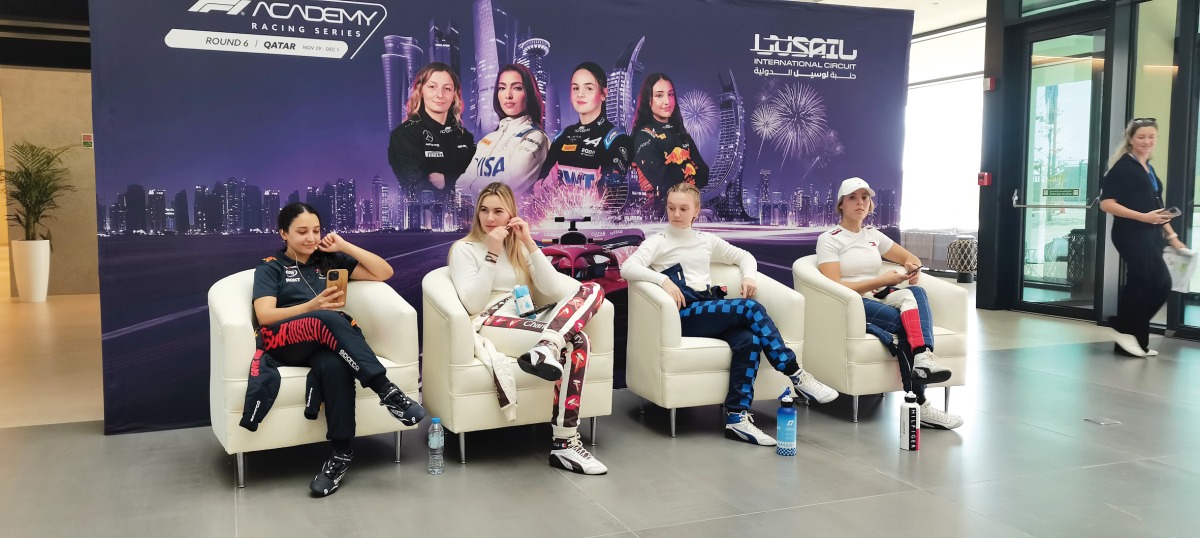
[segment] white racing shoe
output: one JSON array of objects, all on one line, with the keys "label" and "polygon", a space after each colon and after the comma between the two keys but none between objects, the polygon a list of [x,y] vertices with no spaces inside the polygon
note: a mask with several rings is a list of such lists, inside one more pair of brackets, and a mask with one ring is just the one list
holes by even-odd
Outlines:
[{"label": "white racing shoe", "polygon": [[738,417],[738,422],[731,423],[727,423],[725,427],[725,437],[729,439],[745,442],[762,446],[776,446],[777,442],[774,438],[764,432],[754,425],[752,415],[747,411],[742,411],[739,413],[729,415]]},{"label": "white racing shoe", "polygon": [[923,427],[929,427],[939,429],[951,430],[957,428],[963,424],[963,420],[961,416],[952,414],[933,407],[927,400],[921,407],[920,413],[921,423]]},{"label": "white racing shoe", "polygon": [[585,475],[598,475],[607,474],[608,468],[600,462],[584,448],[580,439],[580,435],[577,433],[571,437],[564,439],[554,439],[549,458],[549,464],[553,467]]},{"label": "white racing shoe", "polygon": [[789,376],[793,384],[793,389],[799,394],[805,395],[808,399],[817,401],[822,404],[831,402],[838,397],[838,392],[817,380],[805,370],[802,369],[795,374]]}]

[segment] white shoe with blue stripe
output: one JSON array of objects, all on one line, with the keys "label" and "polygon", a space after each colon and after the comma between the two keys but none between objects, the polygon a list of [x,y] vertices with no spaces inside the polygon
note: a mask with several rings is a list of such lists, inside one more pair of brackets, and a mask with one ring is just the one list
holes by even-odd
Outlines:
[{"label": "white shoe with blue stripe", "polygon": [[764,432],[754,425],[752,415],[747,411],[742,411],[739,413],[730,413],[729,417],[737,417],[737,422],[727,423],[725,427],[725,437],[729,439],[741,441],[762,446],[774,446],[778,443],[774,438]]}]

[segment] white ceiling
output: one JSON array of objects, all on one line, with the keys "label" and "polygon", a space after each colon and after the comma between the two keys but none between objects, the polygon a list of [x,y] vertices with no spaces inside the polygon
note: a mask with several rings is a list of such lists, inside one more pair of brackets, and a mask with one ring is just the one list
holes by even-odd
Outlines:
[{"label": "white ceiling", "polygon": [[918,34],[984,18],[986,13],[987,0],[797,0],[816,3],[912,10],[915,14],[913,34]]}]

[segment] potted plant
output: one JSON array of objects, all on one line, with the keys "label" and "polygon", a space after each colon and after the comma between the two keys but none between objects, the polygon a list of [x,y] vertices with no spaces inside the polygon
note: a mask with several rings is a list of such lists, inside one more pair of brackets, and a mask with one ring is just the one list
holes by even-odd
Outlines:
[{"label": "potted plant", "polygon": [[11,240],[14,274],[16,278],[18,292],[21,302],[41,302],[46,300],[49,277],[50,257],[50,233],[42,221],[52,218],[51,212],[59,208],[58,199],[66,193],[77,190],[69,182],[69,170],[62,164],[62,156],[71,146],[53,148],[22,142],[13,145],[9,152],[10,166],[0,170],[0,187],[6,191],[6,200],[10,212],[7,218],[23,230],[22,238]]}]

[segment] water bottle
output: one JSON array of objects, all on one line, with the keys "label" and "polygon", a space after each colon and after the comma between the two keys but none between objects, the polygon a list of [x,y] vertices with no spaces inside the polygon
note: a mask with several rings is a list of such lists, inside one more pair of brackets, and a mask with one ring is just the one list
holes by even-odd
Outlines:
[{"label": "water bottle", "polygon": [[518,285],[514,287],[514,301],[517,312],[520,317],[525,317],[535,309],[528,287],[524,285]]},{"label": "water bottle", "polygon": [[777,413],[777,454],[783,456],[796,456],[796,420],[797,412],[793,405],[793,400],[790,396],[791,389],[789,386],[781,396],[781,405]]},{"label": "water bottle", "polygon": [[920,406],[916,403],[918,398],[911,392],[907,392],[904,398],[904,402],[901,406],[901,446],[902,450],[915,451],[919,450],[921,421],[920,416]]},{"label": "water bottle", "polygon": [[428,463],[428,472],[433,475],[442,474],[444,471],[444,429],[439,418],[432,418],[428,433],[429,458]]}]

